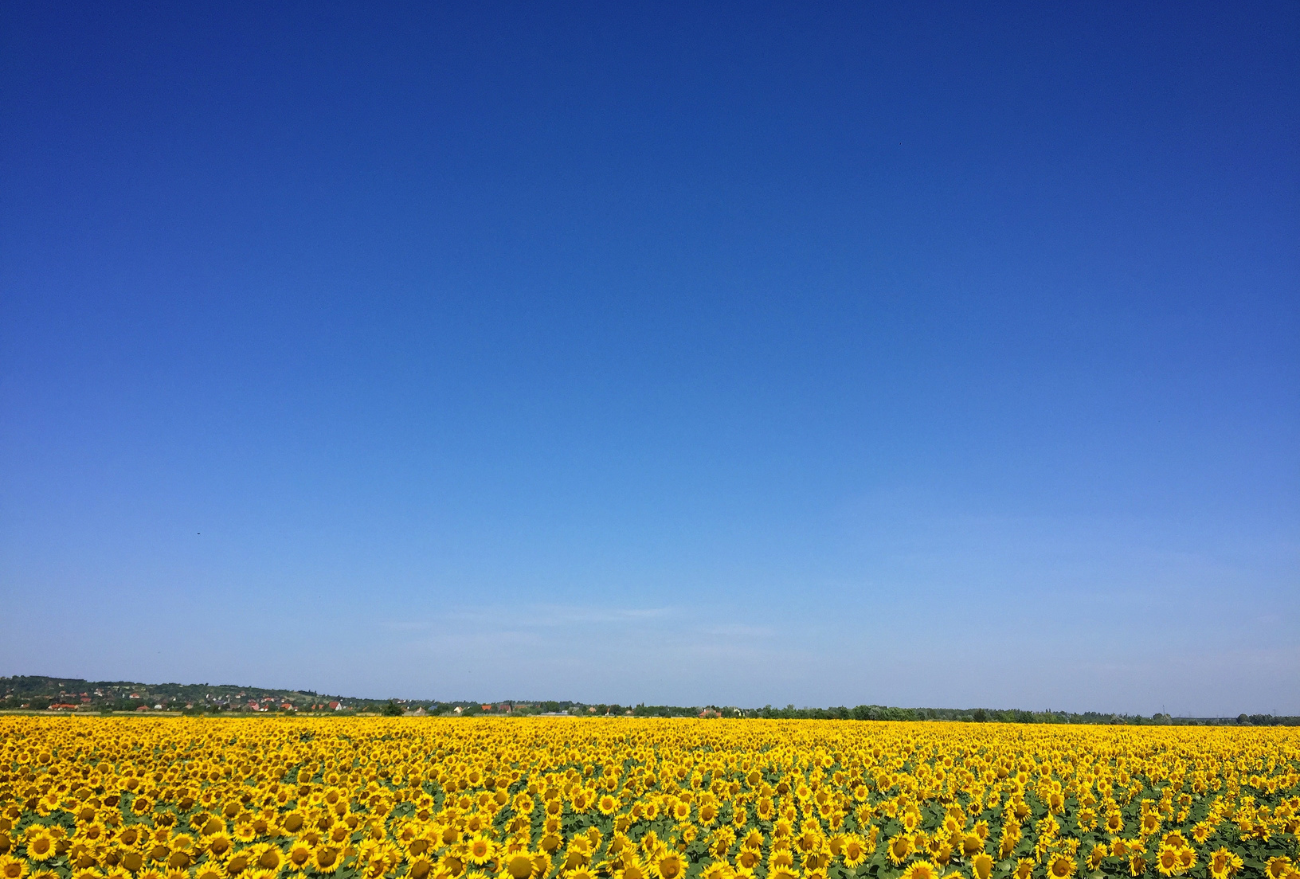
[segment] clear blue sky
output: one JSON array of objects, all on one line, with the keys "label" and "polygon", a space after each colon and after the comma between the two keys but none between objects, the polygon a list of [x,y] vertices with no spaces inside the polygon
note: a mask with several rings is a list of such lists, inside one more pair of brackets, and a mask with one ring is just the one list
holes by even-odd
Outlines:
[{"label": "clear blue sky", "polygon": [[1280,4],[441,4],[8,4],[0,21],[0,673],[300,687],[363,696],[816,705],[869,703],[1208,714],[1300,711],[1300,5]]}]

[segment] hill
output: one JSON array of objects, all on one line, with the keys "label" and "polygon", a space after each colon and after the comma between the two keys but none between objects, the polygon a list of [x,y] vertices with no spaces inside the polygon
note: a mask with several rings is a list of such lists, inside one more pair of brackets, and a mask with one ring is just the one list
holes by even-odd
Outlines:
[{"label": "hill", "polygon": [[372,705],[383,706],[384,701],[351,699],[308,691],[261,688],[252,686],[168,683],[157,684],[123,681],[98,681],[40,676],[0,677],[0,707],[11,709],[47,709],[53,707],[65,710],[120,711],[153,710],[198,711],[364,710]]}]

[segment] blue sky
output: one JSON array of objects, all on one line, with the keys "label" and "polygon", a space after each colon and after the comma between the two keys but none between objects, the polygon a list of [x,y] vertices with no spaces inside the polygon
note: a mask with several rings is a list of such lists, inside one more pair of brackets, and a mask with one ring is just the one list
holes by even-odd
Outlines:
[{"label": "blue sky", "polygon": [[571,699],[682,704],[881,704],[1209,714],[1300,711],[1300,9],[1293,4],[712,5],[7,5],[0,15],[0,168],[0,673],[287,686],[373,697]]}]

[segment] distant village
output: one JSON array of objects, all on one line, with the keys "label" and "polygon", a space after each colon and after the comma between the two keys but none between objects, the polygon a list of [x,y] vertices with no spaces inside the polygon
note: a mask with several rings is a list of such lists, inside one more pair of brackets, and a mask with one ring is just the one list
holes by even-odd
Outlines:
[{"label": "distant village", "polygon": [[187,713],[307,711],[314,712],[357,710],[369,701],[350,704],[340,697],[323,696],[312,692],[277,690],[247,687],[167,684],[151,685],[134,682],[92,681],[29,676],[0,677],[0,708],[11,710],[118,712],[158,712]]},{"label": "distant village", "polygon": [[244,716],[306,715],[352,716],[365,715],[422,717],[529,716],[577,717],[742,718],[840,720],[857,721],[940,721],[1045,724],[1065,723],[1109,725],[1247,725],[1251,726],[1300,725],[1300,718],[1257,714],[1207,718],[1176,717],[1160,712],[1149,717],[1090,712],[931,708],[904,708],[873,705],[829,708],[698,706],[592,704],[572,701],[447,701],[408,699],[362,699],[304,691],[207,684],[152,684],[80,680],[37,676],[0,677],[0,711],[39,712],[54,714],[182,715],[191,716],[233,715]]},{"label": "distant village", "polygon": [[585,704],[569,701],[514,701],[494,702],[348,698],[303,691],[202,684],[145,684],[137,682],[93,681],[35,676],[0,677],[0,710],[84,713],[163,713],[189,715],[236,714],[374,714],[394,716],[672,716],[721,717],[723,709],[714,707],[674,709]]}]

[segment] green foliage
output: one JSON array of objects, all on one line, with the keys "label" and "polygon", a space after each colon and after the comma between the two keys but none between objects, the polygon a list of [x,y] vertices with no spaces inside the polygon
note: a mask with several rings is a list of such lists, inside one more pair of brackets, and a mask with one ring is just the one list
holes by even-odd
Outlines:
[{"label": "green foliage", "polygon": [[[0,709],[36,711],[59,705],[93,711],[134,712],[161,704],[164,708],[193,715],[251,711],[249,702],[257,702],[259,712],[273,713],[286,704],[296,711],[320,710],[331,713],[373,712],[395,717],[420,707],[433,714],[472,716],[487,714],[521,716],[559,713],[598,718],[631,714],[637,717],[700,717],[707,708],[709,717],[739,718],[903,721],[920,720],[1038,724],[1199,725],[1300,726],[1300,718],[1257,714],[1215,718],[1180,718],[1161,713],[1149,717],[1091,712],[1075,713],[1049,710],[997,709],[906,708],[870,704],[828,707],[741,708],[733,706],[699,706],[592,704],[561,700],[496,703],[485,711],[481,703],[465,701],[415,703],[397,699],[377,700],[321,695],[309,690],[281,690],[231,685],[187,684],[147,684],[123,681],[94,681],[36,676],[0,677]],[[342,703],[347,711],[337,712],[330,704]]]}]

